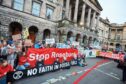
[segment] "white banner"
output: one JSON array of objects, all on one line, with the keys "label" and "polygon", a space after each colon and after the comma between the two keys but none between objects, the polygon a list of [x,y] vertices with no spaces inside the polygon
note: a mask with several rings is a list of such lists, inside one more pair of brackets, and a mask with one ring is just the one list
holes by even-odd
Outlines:
[{"label": "white banner", "polygon": [[59,48],[70,48],[70,46],[63,43],[56,43],[56,47]]},{"label": "white banner", "polygon": [[55,39],[53,38],[49,39],[46,39],[46,44],[54,44],[55,43]]},{"label": "white banner", "polygon": [[77,46],[79,46],[79,42],[74,41],[73,40],[72,45]]}]

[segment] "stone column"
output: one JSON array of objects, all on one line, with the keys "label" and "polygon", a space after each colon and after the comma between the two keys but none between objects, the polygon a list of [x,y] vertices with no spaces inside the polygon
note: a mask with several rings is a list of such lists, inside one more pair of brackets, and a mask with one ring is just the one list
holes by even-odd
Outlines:
[{"label": "stone column", "polygon": [[99,25],[99,19],[100,15],[97,15],[96,26],[97,28]]},{"label": "stone column", "polygon": [[85,21],[85,12],[86,4],[84,2],[83,6],[82,11],[80,24],[83,25],[84,25]]},{"label": "stone column", "polygon": [[[25,12],[30,13],[31,13],[32,7],[32,0],[25,0],[24,4],[25,2],[24,10]],[[26,4],[27,3],[29,4]]]},{"label": "stone column", "polygon": [[117,29],[115,29],[115,40],[117,40]]},{"label": "stone column", "polygon": [[87,27],[90,27],[90,23],[91,17],[91,8],[89,8],[88,12],[87,23]]},{"label": "stone column", "polygon": [[45,18],[46,18],[46,0],[43,0],[42,7],[41,5],[41,10],[40,17]]},{"label": "stone column", "polygon": [[91,28],[94,29],[95,25],[95,21],[96,13],[94,10],[92,19],[91,24]]},{"label": "stone column", "polygon": [[72,10],[72,5],[70,5],[69,10],[69,20],[71,20],[71,16]]},{"label": "stone column", "polygon": [[73,21],[76,22],[77,22],[78,10],[79,0],[76,0],[75,4],[74,17]]},{"label": "stone column", "polygon": [[66,0],[66,7],[65,18],[68,19],[69,17],[69,10],[70,4],[70,0]]}]

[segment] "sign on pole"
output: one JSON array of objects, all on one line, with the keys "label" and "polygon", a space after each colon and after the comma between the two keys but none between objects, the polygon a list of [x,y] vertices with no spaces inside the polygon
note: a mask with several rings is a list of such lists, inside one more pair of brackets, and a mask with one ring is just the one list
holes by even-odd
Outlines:
[{"label": "sign on pole", "polygon": [[22,32],[23,36],[23,39],[28,39],[26,38],[30,35],[29,34],[28,28],[24,28],[26,29]]}]

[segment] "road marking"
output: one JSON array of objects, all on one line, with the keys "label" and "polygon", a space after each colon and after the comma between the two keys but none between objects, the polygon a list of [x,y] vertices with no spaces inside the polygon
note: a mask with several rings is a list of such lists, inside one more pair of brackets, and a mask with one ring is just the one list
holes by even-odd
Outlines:
[{"label": "road marking", "polygon": [[45,83],[40,83],[43,84],[51,84],[48,82],[43,82]]},{"label": "road marking", "polygon": [[88,68],[83,71],[87,71],[91,69],[89,68]]},{"label": "road marking", "polygon": [[79,82],[83,79],[92,71],[100,65],[104,63],[108,62],[108,60],[102,60],[98,62],[92,67],[83,74],[77,79],[72,83],[75,84],[79,84]]},{"label": "road marking", "polygon": [[[79,74],[83,72],[85,72],[85,76],[89,74],[92,70],[98,67],[102,67],[101,66],[109,64],[111,62],[107,63],[104,62],[108,62],[108,61],[103,60],[101,61],[97,63],[95,63],[97,64],[93,66],[93,67],[85,69],[84,71],[78,71],[77,73]],[[67,78],[68,77],[72,75],[72,73],[70,74],[65,74],[65,76],[59,76],[58,78],[54,78],[47,80],[45,80],[47,81],[40,84],[53,84],[59,81],[66,80]],[[83,78],[82,76],[81,80]],[[106,63],[104,64],[102,63]],[[79,80],[80,82],[80,79]],[[78,82],[78,81],[77,80],[77,82]],[[76,84],[76,83],[75,82],[75,84]]]},{"label": "road marking", "polygon": [[59,79],[65,80],[66,78],[67,77],[59,76]]},{"label": "road marking", "polygon": [[[70,74],[65,74],[65,76],[59,76],[58,78],[54,78],[47,80],[45,80],[47,81],[40,84],[53,84],[59,81],[65,80],[72,75],[72,73]],[[77,73],[79,74],[83,72],[84,71],[78,71]]]},{"label": "road marking", "polygon": [[114,62],[107,62],[109,63],[105,63],[98,66],[98,68],[109,64]]},{"label": "road marking", "polygon": [[57,82],[59,79],[52,78],[52,79],[47,80],[47,82],[52,84],[53,83]]},{"label": "road marking", "polygon": [[68,77],[72,75],[73,74],[64,74]]},{"label": "road marking", "polygon": [[78,74],[83,72],[84,71],[79,71],[77,72]]},{"label": "road marking", "polygon": [[116,79],[119,80],[121,79],[117,77],[105,72],[99,69],[95,69],[95,70],[100,72],[106,75]]},{"label": "road marking", "polygon": [[112,71],[110,74],[117,76],[117,74],[113,73]]}]

